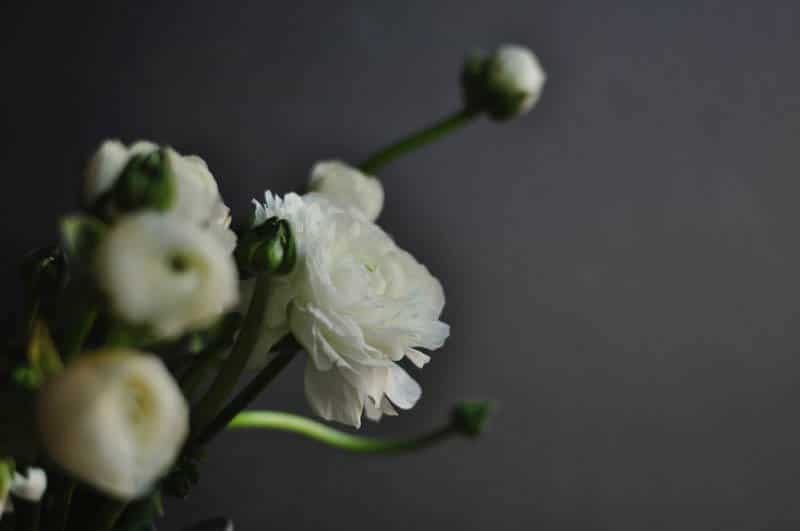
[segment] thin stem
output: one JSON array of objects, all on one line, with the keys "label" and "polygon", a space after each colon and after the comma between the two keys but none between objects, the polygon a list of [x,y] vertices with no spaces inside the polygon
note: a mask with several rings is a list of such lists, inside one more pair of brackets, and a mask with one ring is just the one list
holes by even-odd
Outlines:
[{"label": "thin stem", "polygon": [[109,531],[113,530],[115,525],[126,507],[126,503],[121,501],[109,499],[104,499],[98,506],[95,511],[94,524],[90,529],[93,531]]},{"label": "thin stem", "polygon": [[20,516],[19,517],[19,529],[22,531],[39,531],[41,516],[41,503],[37,502],[24,502],[18,504]]},{"label": "thin stem", "polygon": [[201,446],[227,427],[232,420],[257,397],[266,386],[290,363],[297,353],[297,349],[293,348],[283,351],[274,359],[224,408],[204,430],[200,432],[192,442],[193,446]]},{"label": "thin stem", "polygon": [[231,429],[270,429],[290,432],[302,435],[332,447],[355,453],[399,453],[416,450],[435,444],[457,433],[456,429],[449,424],[424,435],[408,439],[382,439],[359,436],[337,430],[319,422],[297,415],[281,412],[265,411],[247,411],[238,414],[227,427]]},{"label": "thin stem", "polygon": [[361,170],[369,174],[373,174],[395,159],[407,153],[420,148],[456,130],[470,122],[481,113],[470,108],[465,108],[452,114],[422,130],[409,135],[373,154],[360,166]]},{"label": "thin stem", "polygon": [[257,342],[266,309],[268,273],[260,273],[257,277],[254,292],[244,322],[240,330],[231,353],[218,374],[211,387],[203,398],[192,411],[193,433],[197,434],[205,431],[208,426],[233,391],[248,361]]},{"label": "thin stem", "polygon": [[86,303],[79,311],[79,315],[69,328],[66,338],[64,339],[63,354],[63,358],[65,362],[69,360],[80,352],[93,327],[98,315],[97,307],[90,303]]},{"label": "thin stem", "polygon": [[56,502],[52,519],[56,526],[55,531],[64,531],[67,527],[72,499],[74,493],[76,488],[76,481],[74,480],[65,478],[65,483]]},{"label": "thin stem", "polygon": [[192,399],[209,370],[213,368],[216,364],[220,363],[216,353],[206,353],[204,357],[186,370],[184,375],[179,380],[180,385],[186,396],[190,399]]}]

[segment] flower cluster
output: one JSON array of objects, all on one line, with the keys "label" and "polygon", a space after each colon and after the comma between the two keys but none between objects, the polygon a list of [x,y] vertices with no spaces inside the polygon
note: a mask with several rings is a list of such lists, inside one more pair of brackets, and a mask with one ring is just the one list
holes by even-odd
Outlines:
[{"label": "flower cluster", "polygon": [[[415,407],[423,392],[412,374],[431,360],[430,353],[443,346],[451,330],[441,319],[446,297],[439,279],[376,224],[386,199],[376,172],[397,158],[482,114],[502,120],[528,112],[538,98],[545,78],[533,54],[518,47],[503,47],[491,56],[467,61],[463,72],[464,108],[450,118],[385,148],[357,166],[336,160],[317,162],[311,169],[306,193],[273,194],[265,182],[246,222],[234,224],[215,177],[203,159],[151,142],[103,141],[86,166],[80,211],[62,219],[59,244],[30,253],[24,264],[26,298],[18,336],[0,358],[0,516],[12,510],[14,497],[48,509],[42,517],[47,529],[109,529],[122,520],[131,530],[151,517],[163,494],[184,496],[197,480],[197,466],[206,444],[224,429],[255,428],[289,430],[350,451],[393,452],[415,449],[455,433],[472,437],[481,432],[489,410],[484,402],[459,405],[447,425],[428,436],[406,440],[375,440],[342,433],[303,417],[283,412],[243,411],[296,355],[305,355],[304,391],[310,408],[320,418],[358,429],[365,418],[375,421]],[[18,510],[13,517],[19,529],[35,529],[40,519]]]}]

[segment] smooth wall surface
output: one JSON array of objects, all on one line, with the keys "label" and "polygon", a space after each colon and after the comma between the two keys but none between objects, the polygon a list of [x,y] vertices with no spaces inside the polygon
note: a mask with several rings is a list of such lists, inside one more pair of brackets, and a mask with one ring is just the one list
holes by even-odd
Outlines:
[{"label": "smooth wall surface", "polygon": [[[443,280],[449,300],[444,316],[454,330],[448,344],[419,375],[425,394],[415,411],[364,430],[371,434],[412,434],[438,424],[456,399],[485,396],[501,403],[489,433],[478,442],[458,441],[416,455],[391,458],[352,457],[294,437],[270,433],[229,434],[213,445],[201,484],[184,504],[170,504],[162,528],[172,530],[204,516],[232,515],[241,529],[406,531],[410,529],[679,531],[795,529],[800,521],[798,312],[800,131],[799,6],[796,2],[499,1],[485,2],[51,2],[0,7],[0,155],[3,187],[1,216],[4,306],[12,308],[20,294],[13,267],[24,250],[50,242],[60,215],[76,207],[83,161],[103,138],[152,139],[205,157],[230,205],[240,212],[267,188],[280,192],[303,188],[312,162],[332,157],[357,162],[375,148],[456,108],[458,67],[467,49],[520,42],[537,50],[550,78],[540,105],[529,117],[501,126],[484,121],[396,164],[382,173],[388,198],[381,224]],[[302,392],[302,363],[296,362],[258,404],[309,414]]]}]

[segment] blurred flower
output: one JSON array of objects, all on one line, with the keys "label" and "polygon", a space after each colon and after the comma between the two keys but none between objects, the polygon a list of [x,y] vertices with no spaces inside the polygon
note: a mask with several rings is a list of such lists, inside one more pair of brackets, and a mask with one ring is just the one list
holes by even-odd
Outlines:
[{"label": "blurred flower", "polygon": [[[220,240],[230,253],[235,246],[236,236],[230,229],[230,214],[220,195],[217,183],[203,159],[195,155],[182,156],[170,147],[161,148],[152,142],[138,141],[127,147],[117,140],[108,140],[102,143],[90,161],[85,173],[84,196],[87,203],[91,205],[108,198],[117,212],[121,207],[115,203],[114,192],[127,198],[133,192],[137,197],[147,193],[146,186],[155,186],[152,181],[126,183],[126,177],[131,178],[130,172],[149,170],[151,174],[155,168],[143,168],[136,166],[148,162],[140,158],[163,152],[164,156],[153,159],[152,164],[160,167],[169,187],[169,200],[166,208],[161,209],[209,230]],[[157,186],[165,185],[158,181]]]},{"label": "blurred flower", "polygon": [[169,338],[176,337],[189,330],[208,326],[237,303],[238,276],[233,258],[218,240],[207,232],[172,215],[146,212],[127,216],[114,225],[100,244],[95,259],[99,285],[108,296],[114,313],[129,323],[150,326],[159,337]]},{"label": "blurred flower", "polygon": [[176,383],[160,359],[152,355],[125,349],[108,349],[82,355],[42,389],[38,406],[38,419],[45,449],[55,461],[73,475],[112,496],[126,500],[142,495],[173,463],[188,433],[188,406]]},{"label": "blurred flower", "polygon": [[501,47],[488,57],[474,56],[468,59],[465,65],[462,79],[467,105],[473,108],[486,111],[495,120],[506,120],[526,113],[535,105],[539,98],[546,80],[546,76],[538,60],[531,50],[525,47],[514,45],[506,45]]},{"label": "blurred flower", "polygon": [[297,263],[292,274],[272,279],[264,326],[265,346],[290,330],[311,357],[306,372],[306,394],[315,412],[326,419],[359,427],[363,412],[376,419],[382,414],[395,414],[394,406],[403,409],[411,408],[422,393],[419,386],[395,363],[407,357],[420,368],[430,359],[417,348],[435,349],[441,347],[449,333],[449,327],[439,320],[445,301],[441,284],[408,253],[399,248],[386,233],[363,217],[325,203],[306,201],[292,193],[282,199],[267,193],[265,203],[257,207],[256,222],[276,216],[289,222],[297,245]]},{"label": "blurred flower", "polygon": [[4,512],[13,512],[13,505],[10,495],[32,502],[36,502],[40,501],[47,487],[47,478],[45,473],[42,469],[36,468],[27,468],[27,477],[14,470],[13,462],[4,459],[0,464],[0,520]]},{"label": "blurred flower", "polygon": [[353,209],[365,216],[368,220],[373,221],[378,217],[382,209],[384,200],[384,192],[381,182],[374,177],[366,175],[356,168],[339,161],[326,161],[315,164],[312,170],[309,185],[310,192],[306,197],[322,197],[332,202],[341,208],[346,210]]}]

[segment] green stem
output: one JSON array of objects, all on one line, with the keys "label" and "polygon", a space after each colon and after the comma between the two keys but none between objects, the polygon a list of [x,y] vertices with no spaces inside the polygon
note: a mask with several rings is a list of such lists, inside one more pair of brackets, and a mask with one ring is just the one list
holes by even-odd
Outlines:
[{"label": "green stem", "polygon": [[79,314],[70,327],[64,340],[63,351],[63,358],[65,362],[69,361],[71,358],[80,353],[84,343],[89,335],[96,320],[98,315],[97,309],[92,303],[87,303],[79,310]]},{"label": "green stem", "polygon": [[216,353],[208,353],[203,355],[203,359],[199,360],[186,371],[179,381],[181,387],[187,397],[191,400],[194,396],[200,385],[204,380],[205,376],[216,364],[220,363]]},{"label": "green stem", "polygon": [[35,502],[24,502],[22,503],[18,503],[19,521],[19,529],[22,531],[39,531],[41,516],[41,503]]},{"label": "green stem", "polygon": [[270,429],[290,432],[302,435],[332,447],[355,453],[399,453],[416,450],[435,444],[457,433],[456,429],[449,424],[424,435],[415,438],[394,440],[390,439],[381,439],[359,436],[337,430],[319,422],[297,415],[281,412],[265,411],[247,411],[238,414],[227,427],[231,429]]},{"label": "green stem", "polygon": [[66,480],[56,502],[52,519],[56,526],[55,531],[64,531],[67,527],[72,499],[76,486],[76,481],[74,480],[65,478]]},{"label": "green stem", "polygon": [[363,172],[373,174],[395,159],[407,153],[420,148],[456,130],[465,125],[481,113],[470,108],[464,108],[420,131],[409,135],[371,155],[360,167]]},{"label": "green stem", "polygon": [[195,447],[203,445],[220,432],[224,430],[237,415],[253,401],[270,382],[290,363],[297,353],[297,348],[283,351],[264,368],[215,418],[192,442]]},{"label": "green stem", "polygon": [[208,392],[192,411],[193,434],[201,433],[208,427],[234,389],[248,361],[257,342],[266,309],[268,273],[261,273],[257,276],[254,292],[244,322],[240,330],[231,353],[221,369]]},{"label": "green stem", "polygon": [[126,503],[121,501],[109,499],[104,499],[98,506],[94,514],[93,525],[88,528],[94,531],[109,531],[113,530],[115,525],[122,514],[126,507]]}]

